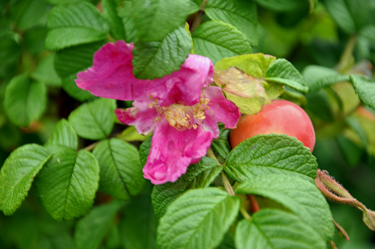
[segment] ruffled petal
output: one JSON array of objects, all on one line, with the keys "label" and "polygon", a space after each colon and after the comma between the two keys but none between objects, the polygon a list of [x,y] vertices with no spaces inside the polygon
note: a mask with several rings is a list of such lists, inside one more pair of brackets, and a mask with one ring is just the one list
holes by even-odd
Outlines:
[{"label": "ruffled petal", "polygon": [[152,140],[151,149],[147,162],[143,170],[145,179],[150,179],[153,184],[162,184],[166,182],[175,182],[180,176],[186,172],[188,166],[192,163],[198,162],[206,153],[211,144],[213,137],[212,133],[205,131],[202,129],[188,129],[184,131],[179,131],[168,124],[166,120],[162,120],[156,127]]},{"label": "ruffled petal", "polygon": [[148,102],[140,102],[136,101],[132,103],[134,107],[125,109],[126,110],[120,109],[116,109],[115,112],[119,121],[126,124],[135,126],[138,133],[141,134],[146,135],[150,133],[154,130],[155,126],[155,119],[159,116],[155,108],[149,108]]},{"label": "ruffled petal", "polygon": [[132,72],[133,68],[132,62],[133,56],[131,52],[134,48],[133,44],[127,44],[123,41],[118,41],[115,43],[107,43],[94,54],[93,67],[91,67],[85,71],[77,74],[78,79],[75,80],[77,86],[84,90],[87,90],[94,95],[107,98],[122,100],[135,100],[145,92],[151,81],[149,80],[140,80],[135,78]]},{"label": "ruffled petal", "polygon": [[204,91],[205,91],[204,97],[210,99],[207,106],[210,108],[205,111],[206,120],[205,118],[204,123],[204,129],[213,132],[215,138],[217,138],[219,134],[218,125],[217,123],[220,122],[224,123],[226,128],[231,129],[235,128],[239,119],[241,114],[237,106],[232,102],[226,99],[223,94],[221,88],[212,86],[208,86]]}]

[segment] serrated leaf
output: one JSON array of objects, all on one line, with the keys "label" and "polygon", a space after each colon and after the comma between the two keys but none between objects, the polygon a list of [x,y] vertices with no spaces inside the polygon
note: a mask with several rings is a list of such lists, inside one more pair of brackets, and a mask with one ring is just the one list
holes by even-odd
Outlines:
[{"label": "serrated leaf", "polygon": [[63,146],[69,148],[73,150],[77,150],[78,146],[78,139],[76,134],[73,128],[68,122],[66,119],[62,119],[57,123],[53,132],[51,136],[47,142],[46,145],[56,145]]},{"label": "serrated leaf", "polygon": [[310,150],[295,138],[284,135],[269,134],[271,135],[258,135],[246,140],[234,148],[229,155],[224,168],[226,173],[232,178],[239,182],[245,181],[255,175],[262,175],[272,173],[296,176],[309,181],[312,182],[316,175],[316,171],[318,167],[315,157],[311,154]]},{"label": "serrated leaf", "polygon": [[71,124],[78,135],[84,138],[93,140],[106,138],[111,132],[114,124],[114,120],[115,116],[114,111],[116,108],[116,104],[115,100],[110,99],[98,98],[88,103],[84,103],[72,112],[71,113],[68,118],[69,123]]},{"label": "serrated leaf", "polygon": [[139,41],[135,43],[135,48],[132,52],[134,56],[132,63],[134,66],[133,72],[136,77],[140,79],[150,79],[159,78],[178,70],[186,59],[187,58],[192,47],[191,42],[191,38],[183,27],[180,27],[171,32],[160,41],[143,42]]},{"label": "serrated leaf", "polygon": [[116,138],[111,138],[113,139],[101,141],[95,148],[93,152],[94,156],[98,159],[100,167],[100,178],[99,189],[108,194],[118,199],[127,200],[132,196],[137,194],[142,190],[145,180],[143,177],[142,166],[140,163],[138,150],[132,145],[128,144],[128,143]]},{"label": "serrated leaf", "polygon": [[266,76],[265,80],[268,81],[274,82],[286,85],[297,90],[301,92],[307,93],[308,89],[306,85],[304,77],[300,74],[298,70],[288,61],[284,59],[277,59],[275,62],[270,65],[266,72]]},{"label": "serrated leaf", "polygon": [[6,215],[11,215],[20,207],[22,202],[27,195],[35,176],[36,176],[43,166],[51,157],[51,153],[40,145],[34,144],[28,144],[18,148],[14,151],[11,154],[6,160],[4,164],[1,168],[0,177],[0,208],[4,213]]},{"label": "serrated leaf", "polygon": [[303,9],[303,8],[308,6],[308,1],[294,0],[283,1],[277,0],[255,0],[258,4],[262,6],[271,10],[281,12],[285,12],[294,11],[298,9]]},{"label": "serrated leaf", "polygon": [[236,228],[235,239],[236,248],[241,249],[245,249],[249,248],[256,249],[271,249],[275,248],[282,249],[298,248],[313,249],[319,249],[326,248],[325,241],[320,237],[318,233],[309,226],[302,222],[297,216],[280,210],[272,209],[262,209],[254,214],[252,220],[247,220],[245,219],[239,222]]},{"label": "serrated leaf", "polygon": [[133,12],[134,22],[136,27],[139,40],[146,42],[149,42],[163,39],[167,34],[171,32],[177,28],[184,23],[189,13],[189,9],[190,5],[188,1],[182,0],[168,1],[170,0],[138,0],[133,2]]},{"label": "serrated leaf", "polygon": [[105,39],[110,27],[105,20],[100,14],[98,10],[92,4],[85,2],[80,2],[75,4],[58,5],[51,9],[47,22],[47,25],[50,30],[47,35],[45,43],[46,48],[52,50],[57,50],[76,45],[98,41]]},{"label": "serrated leaf", "polygon": [[308,224],[310,226],[326,241],[332,239],[334,232],[334,226],[329,206],[325,199],[315,185],[310,182],[294,176],[274,174],[266,174],[252,177],[248,180],[240,184],[236,189],[236,193],[260,195],[271,199],[281,204],[289,209],[299,216],[301,220]]},{"label": "serrated leaf", "polygon": [[193,34],[194,49],[197,54],[208,57],[215,63],[224,58],[238,55],[243,54],[247,54],[252,52],[252,50],[249,42],[243,33],[231,25],[220,21],[209,21],[204,23],[197,28]]},{"label": "serrated leaf", "polygon": [[133,5],[131,1],[120,1],[118,4],[117,11],[119,16],[121,17],[124,31],[124,40],[128,43],[136,41],[137,31],[135,27],[133,16],[132,17],[133,11]]},{"label": "serrated leaf", "polygon": [[55,71],[53,62],[54,60],[54,54],[43,59],[38,65],[36,69],[32,74],[31,77],[40,82],[42,82],[48,85],[55,86],[60,86],[62,85],[61,80]]},{"label": "serrated leaf", "polygon": [[173,202],[186,191],[191,188],[207,188],[210,184],[223,169],[223,167],[217,164],[217,163],[213,158],[203,157],[198,163],[189,166],[187,172],[183,175],[175,182],[171,183],[167,183],[160,185],[155,185],[151,196],[155,213],[158,218],[161,218],[165,213],[169,205]]},{"label": "serrated leaf", "polygon": [[32,82],[24,75],[20,75],[13,78],[6,88],[4,96],[4,111],[11,122],[19,126],[27,126],[33,121],[38,119],[42,115],[45,110],[47,102],[47,98],[46,87],[43,83],[37,82]]},{"label": "serrated leaf", "polygon": [[107,20],[110,26],[111,33],[115,39],[120,40],[125,40],[125,34],[124,27],[122,21],[122,19],[118,14],[116,9],[118,5],[119,0],[103,0],[102,3],[103,15]]},{"label": "serrated leaf", "polygon": [[213,20],[223,21],[223,22],[231,24],[244,34],[249,41],[252,46],[258,46],[257,16],[257,11],[255,2],[246,0],[232,1],[213,0],[208,1],[205,9],[205,14]]},{"label": "serrated leaf", "polygon": [[159,247],[165,249],[184,248],[188,249],[203,248],[213,248],[219,245],[225,234],[236,217],[240,206],[240,199],[235,196],[231,196],[222,190],[215,188],[206,188],[208,189],[191,190],[187,192],[170,205],[165,215],[161,218],[158,229],[157,240]]},{"label": "serrated leaf", "polygon": [[375,109],[375,81],[372,80],[364,76],[358,75],[351,75],[350,78],[353,84],[353,86],[358,96],[363,102],[365,104],[369,106],[374,109]]},{"label": "serrated leaf", "polygon": [[75,242],[75,249],[97,249],[100,245],[105,236],[109,231],[111,227],[115,225],[115,215],[124,204],[123,202],[115,201],[114,202],[104,205],[99,206],[92,209],[85,217],[78,221],[75,230],[74,238]]},{"label": "serrated leaf", "polygon": [[77,153],[69,148],[67,148],[62,151],[55,154],[53,156],[40,172],[36,182],[42,203],[49,214],[56,220],[69,220],[84,214],[90,209],[94,200],[99,181],[99,164],[95,157],[89,152],[82,150]]},{"label": "serrated leaf", "polygon": [[304,79],[305,77],[306,84],[309,88],[309,92],[315,92],[325,87],[327,87],[338,82],[347,81],[351,80],[349,75],[342,75],[336,71],[332,69],[320,66],[316,66],[312,65],[313,66],[309,66],[304,69],[303,73]]},{"label": "serrated leaf", "polygon": [[220,123],[219,124],[219,129],[220,131],[219,138],[213,140],[212,144],[211,145],[213,150],[219,154],[219,155],[225,159],[226,159],[229,154],[231,150],[230,144],[229,143],[228,138],[230,131],[229,129],[225,129],[225,128],[224,124]]},{"label": "serrated leaf", "polygon": [[139,151],[140,161],[142,166],[145,166],[151,147],[152,136],[151,136],[145,140],[140,146]]}]

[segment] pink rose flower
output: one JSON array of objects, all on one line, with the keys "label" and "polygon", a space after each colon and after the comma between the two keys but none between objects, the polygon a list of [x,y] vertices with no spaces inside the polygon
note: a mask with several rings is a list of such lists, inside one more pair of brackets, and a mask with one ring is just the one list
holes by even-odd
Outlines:
[{"label": "pink rose flower", "polygon": [[153,184],[162,184],[166,182],[173,182],[186,172],[188,166],[193,163],[197,163],[206,153],[213,139],[219,136],[218,122],[224,123],[227,128],[235,128],[240,115],[239,109],[230,101],[224,97],[221,88],[209,85],[213,80],[214,68],[212,63],[208,58],[196,55],[190,55],[179,70],[160,79],[148,80],[140,80],[135,78],[132,72],[133,67],[131,63],[133,57],[131,53],[134,45],[119,41],[114,44],[108,43],[95,53],[93,66],[84,72],[78,73],[76,82],[79,87],[97,96],[122,100],[134,100],[133,107],[125,110],[117,109],[116,114],[120,121],[129,125],[134,125],[140,134],[148,134],[154,131],[150,153],[146,164],[143,170],[145,178],[150,179]]}]

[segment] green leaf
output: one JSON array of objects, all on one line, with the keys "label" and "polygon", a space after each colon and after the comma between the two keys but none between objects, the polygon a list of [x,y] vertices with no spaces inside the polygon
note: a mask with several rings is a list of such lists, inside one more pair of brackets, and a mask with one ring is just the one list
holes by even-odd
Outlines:
[{"label": "green leaf", "polygon": [[252,50],[249,42],[243,33],[231,25],[220,21],[208,21],[199,26],[193,34],[194,49],[197,54],[208,57],[215,63],[220,60],[224,58],[238,55],[243,54],[247,54],[252,52]]},{"label": "green leaf", "polygon": [[334,226],[330,209],[328,204],[323,196],[314,184],[297,177],[277,174],[268,174],[250,177],[249,180],[240,184],[236,189],[236,193],[260,195],[271,199],[281,204],[292,211],[299,216],[301,220],[305,222],[310,226],[323,238],[327,241],[333,238],[334,232]]},{"label": "green leaf", "polygon": [[281,249],[299,248],[310,249],[319,249],[326,248],[325,242],[319,235],[319,234],[310,227],[301,221],[297,216],[280,210],[272,209],[262,209],[254,214],[252,220],[245,219],[239,222],[236,228],[235,235],[235,243],[237,249],[246,249],[250,248],[255,249],[272,249],[276,248]]},{"label": "green leaf", "polygon": [[302,9],[308,6],[308,0],[303,1],[299,0],[286,0],[282,1],[278,0],[255,0],[258,4],[264,7],[274,11],[281,12],[285,12],[294,11],[298,9]]},{"label": "green leaf", "polygon": [[66,119],[61,119],[57,124],[51,136],[47,142],[46,145],[58,145],[63,146],[69,148],[73,150],[77,150],[78,146],[78,139],[76,134],[73,128],[68,122]]},{"label": "green leaf", "polygon": [[226,23],[231,24],[244,34],[249,41],[252,46],[258,46],[257,15],[257,11],[255,2],[246,0],[232,1],[212,0],[208,1],[205,9],[205,14],[213,20],[222,21]]},{"label": "green leaf", "polygon": [[136,77],[140,79],[150,79],[159,78],[178,70],[187,58],[192,47],[191,42],[191,38],[183,27],[180,27],[170,33],[161,40],[160,41],[144,42],[139,41],[135,43],[135,48],[132,53],[133,53],[134,57],[132,62],[134,66],[133,72]]},{"label": "green leaf", "polygon": [[124,208],[123,212],[125,217],[121,219],[119,226],[122,242],[124,248],[135,249],[156,249],[156,238],[157,220],[154,214],[150,197],[148,194],[144,196],[140,196],[135,198]]},{"label": "green leaf", "polygon": [[368,39],[372,42],[375,42],[375,25],[369,25],[360,30],[360,35]]},{"label": "green leaf", "polygon": [[137,34],[140,41],[149,42],[153,41],[162,40],[169,33],[176,29],[184,23],[189,13],[189,9],[190,5],[188,1],[184,0],[176,0],[172,1],[166,0],[139,0],[135,1],[132,1],[133,5],[133,12],[134,22],[137,30]]},{"label": "green leaf", "polygon": [[17,28],[24,30],[29,28],[35,25],[40,24],[44,25],[48,12],[49,7],[44,0],[26,0],[17,2],[18,3],[11,7],[11,12],[16,20],[17,24]]},{"label": "green leaf", "polygon": [[176,182],[170,183],[170,182],[160,185],[155,185],[151,196],[155,213],[158,218],[161,218],[165,213],[169,205],[190,188],[204,188],[208,187],[213,180],[218,176],[223,169],[223,167],[217,164],[217,163],[213,158],[203,157],[198,163],[189,166],[186,173],[179,178]]},{"label": "green leaf", "polygon": [[103,15],[106,19],[108,22],[110,26],[111,33],[115,39],[120,40],[125,40],[125,33],[123,24],[122,19],[118,14],[116,9],[118,4],[119,0],[103,0],[102,3]]},{"label": "green leaf", "polygon": [[113,128],[115,115],[114,111],[116,108],[116,101],[111,99],[98,98],[88,103],[85,103],[80,106],[71,113],[68,118],[69,123],[71,124],[78,135],[84,138],[93,140],[106,138],[111,132]]},{"label": "green leaf", "polygon": [[6,215],[11,215],[20,207],[22,202],[27,195],[34,178],[42,168],[44,164],[48,161],[51,156],[50,152],[41,146],[36,144],[28,144],[18,148],[14,151],[11,154],[6,160],[4,164],[1,168],[0,177],[0,208],[4,213]]},{"label": "green leaf", "polygon": [[54,67],[54,54],[43,59],[38,65],[36,69],[32,74],[31,77],[36,80],[52,86],[62,86],[62,84],[61,80],[57,74]]},{"label": "green leaf", "polygon": [[240,206],[240,199],[235,196],[231,196],[222,190],[215,188],[206,188],[208,189],[191,190],[187,192],[170,205],[165,215],[161,218],[158,229],[157,240],[159,247],[165,249],[183,248],[187,249],[204,248],[213,248],[218,246],[232,223],[236,217]]},{"label": "green leaf", "polygon": [[375,109],[375,82],[368,78],[364,76],[358,75],[351,75],[350,78],[353,84],[353,86],[360,99],[364,102],[363,103],[369,106],[374,109]]},{"label": "green leaf", "polygon": [[140,163],[138,150],[132,145],[128,144],[128,143],[116,138],[111,138],[113,139],[101,141],[94,149],[93,153],[99,162],[100,168],[100,178],[99,189],[108,194],[116,198],[126,200],[130,199],[130,196],[138,194],[142,190],[145,180],[143,177],[142,166]]},{"label": "green leaf", "polygon": [[107,23],[96,8],[92,4],[85,2],[80,2],[75,4],[59,5],[52,8],[49,14],[47,25],[50,30],[47,35],[45,43],[46,48],[52,50],[57,50],[76,45],[98,41],[105,39],[109,29],[109,27]]},{"label": "green leaf", "polygon": [[225,159],[226,159],[229,154],[231,150],[231,147],[228,140],[230,130],[226,129],[225,128],[224,124],[220,123],[219,125],[220,135],[219,133],[219,138],[213,140],[212,144],[211,145],[213,150],[219,154],[219,155]]},{"label": "green leaf", "polygon": [[347,81],[351,80],[349,75],[342,75],[336,71],[332,69],[320,66],[308,66],[303,70],[303,75],[306,81],[306,84],[309,88],[309,92],[316,92],[321,89],[325,87],[327,87],[338,82]]},{"label": "green leaf", "polygon": [[298,70],[288,61],[284,59],[278,59],[267,69],[265,81],[269,81],[274,82],[286,85],[297,90],[301,92],[307,93],[308,89],[306,85],[304,77],[300,74]]},{"label": "green leaf", "polygon": [[311,154],[310,150],[294,137],[290,137],[283,135],[269,134],[271,135],[258,135],[246,140],[234,148],[228,156],[224,169],[229,176],[239,182],[242,182],[255,175],[262,175],[271,173],[282,174],[300,177],[309,181],[312,182],[316,175],[316,171],[318,167],[315,157]]},{"label": "green leaf", "polygon": [[86,70],[89,67],[93,65],[93,57],[95,52],[105,43],[101,41],[93,43],[84,45],[76,46],[58,51],[55,56],[54,62],[54,66],[57,73],[62,80],[62,84],[65,91],[71,96],[81,101],[84,101],[94,97],[92,94],[77,87],[74,81],[77,77],[76,75],[78,72]]},{"label": "green leaf", "polygon": [[140,161],[142,166],[145,166],[151,147],[152,136],[151,136],[141,144],[139,150]]},{"label": "green leaf", "polygon": [[141,135],[139,134],[134,126],[130,126],[127,128],[119,135],[116,137],[118,138],[125,141],[130,142],[139,141],[143,141],[148,140],[146,139],[152,135],[150,134],[146,135]]},{"label": "green leaf", "polygon": [[8,32],[1,35],[0,36],[0,60],[2,65],[8,65],[16,62],[19,58],[21,54],[22,49],[18,42],[14,33]]},{"label": "green leaf", "polygon": [[24,75],[21,75],[14,77],[8,85],[5,91],[4,102],[4,110],[6,114],[10,121],[18,126],[28,126],[31,122],[40,118],[44,111],[45,111],[47,99],[46,87],[44,84],[37,82],[32,82]]},{"label": "green leaf", "polygon": [[114,226],[116,213],[123,207],[124,203],[118,201],[114,201],[114,202],[104,205],[99,206],[92,209],[89,214],[77,222],[75,229],[75,236],[74,234],[75,242],[75,249],[97,249],[100,245],[106,234],[109,232],[110,228]]},{"label": "green leaf", "polygon": [[124,40],[128,43],[136,41],[137,31],[135,27],[133,16],[132,17],[133,11],[133,3],[130,1],[120,1],[118,4],[117,10],[118,14],[121,18],[124,32]]},{"label": "green leaf", "polygon": [[40,172],[37,179],[37,185],[41,200],[43,205],[49,214],[56,220],[69,220],[84,214],[90,209],[94,200],[99,181],[99,164],[95,157],[89,152],[82,150],[77,153],[69,148],[67,148],[53,155],[53,156]]}]

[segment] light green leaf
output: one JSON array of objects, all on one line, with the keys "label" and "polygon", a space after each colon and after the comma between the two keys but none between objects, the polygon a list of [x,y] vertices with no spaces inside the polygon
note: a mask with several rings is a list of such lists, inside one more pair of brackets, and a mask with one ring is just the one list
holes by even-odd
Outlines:
[{"label": "light green leaf", "polygon": [[178,70],[187,58],[192,47],[191,42],[191,38],[183,27],[180,27],[170,33],[161,40],[160,41],[144,42],[136,42],[133,52],[134,57],[132,62],[134,66],[133,72],[136,77],[140,79],[150,79],[159,78]]},{"label": "light green leaf", "polygon": [[241,0],[237,1],[231,0],[226,1],[218,0],[212,0],[208,1],[205,9],[205,14],[213,20],[223,21],[223,22],[231,24],[244,34],[249,41],[252,46],[258,46],[257,15],[257,10],[255,2],[247,0]]},{"label": "light green leaf", "polygon": [[155,213],[158,218],[161,218],[165,213],[169,205],[190,188],[204,188],[208,187],[213,180],[218,176],[223,169],[223,167],[217,164],[217,163],[213,158],[204,157],[196,164],[190,165],[186,173],[179,178],[176,182],[170,183],[169,182],[161,185],[155,185],[151,196]]},{"label": "light green leaf", "polygon": [[115,39],[120,40],[125,40],[125,33],[123,24],[122,19],[118,14],[116,9],[118,4],[119,0],[103,0],[102,3],[103,15],[106,19],[108,22],[110,26],[111,33]]},{"label": "light green leaf", "polygon": [[310,182],[297,177],[277,174],[266,174],[252,177],[247,181],[240,184],[236,189],[236,193],[260,195],[271,199],[281,204],[292,211],[300,217],[300,219],[310,226],[323,238],[327,241],[333,238],[334,232],[334,226],[329,206],[325,199],[315,185]]},{"label": "light green leaf", "polygon": [[36,144],[28,144],[18,148],[14,151],[11,154],[6,160],[1,169],[0,176],[0,208],[4,213],[6,215],[11,215],[20,207],[22,202],[27,195],[34,178],[42,168],[44,164],[48,161],[51,156],[50,152],[41,146]]},{"label": "light green leaf", "polygon": [[252,52],[252,50],[249,42],[243,33],[231,25],[220,21],[208,21],[199,26],[193,34],[194,49],[197,54],[208,57],[215,63],[220,60],[224,58],[238,55],[243,54],[247,54]]},{"label": "light green leaf", "polygon": [[302,222],[297,216],[280,210],[272,209],[262,209],[254,214],[252,220],[247,220],[245,219],[239,222],[236,228],[235,235],[235,243],[237,249],[246,249],[250,248],[255,249],[272,249],[276,248],[281,249],[302,248],[307,249],[321,249],[326,248],[325,241],[320,237],[318,233],[309,226]]},{"label": "light green leaf", "polygon": [[316,171],[318,167],[315,157],[311,154],[310,150],[294,137],[290,137],[283,135],[269,134],[271,135],[258,135],[246,140],[234,148],[228,156],[224,169],[229,176],[239,182],[242,182],[256,175],[262,175],[272,173],[296,176],[312,182],[316,175]]},{"label": "light green leaf", "polygon": [[327,87],[338,82],[347,81],[351,80],[349,75],[342,75],[336,71],[332,69],[320,66],[316,66],[312,65],[314,66],[309,66],[304,69],[303,74],[304,77],[306,81],[306,84],[309,88],[309,92],[315,92],[325,87]]},{"label": "light green leaf", "polygon": [[77,222],[75,229],[75,233],[74,237],[75,241],[75,249],[97,249],[100,245],[105,236],[109,231],[111,227],[115,226],[115,217],[120,208],[122,208],[124,204],[123,202],[115,201],[114,202],[104,205],[99,206],[94,208],[83,218]]},{"label": "light green leaf", "polygon": [[114,111],[116,108],[116,101],[111,99],[98,98],[88,103],[85,103],[80,106],[71,113],[68,118],[69,123],[71,124],[78,135],[84,138],[93,140],[106,138],[111,132],[114,124],[114,120],[115,116]]},{"label": "light green leaf", "polygon": [[85,2],[80,2],[75,4],[58,5],[51,9],[47,22],[47,25],[50,30],[47,35],[45,43],[46,48],[52,50],[57,50],[76,45],[98,41],[105,39],[110,27],[93,4]]},{"label": "light green leaf", "polygon": [[297,90],[301,92],[307,93],[308,89],[305,82],[304,78],[294,66],[288,61],[284,59],[277,59],[275,62],[270,65],[266,72],[266,76],[265,80],[268,81],[274,82],[286,85]]},{"label": "light green leaf", "polygon": [[152,135],[150,134],[146,135],[141,135],[139,134],[134,126],[130,126],[124,130],[120,135],[117,135],[117,139],[118,138],[125,141],[129,142],[138,141],[142,141],[148,140],[146,139]]},{"label": "light green leaf", "polygon": [[166,0],[139,0],[135,1],[132,1],[133,5],[133,12],[134,22],[137,30],[137,34],[140,41],[149,42],[154,41],[161,40],[171,32],[176,29],[184,23],[189,13],[189,9],[190,5],[188,1],[184,0],[176,0],[172,1]]},{"label": "light green leaf", "polygon": [[117,10],[118,14],[121,18],[123,26],[124,32],[124,40],[128,43],[133,42],[136,40],[137,32],[136,27],[135,29],[134,19],[132,15],[133,13],[133,5],[132,1],[120,1],[118,4]]},{"label": "light green leaf", "polygon": [[161,218],[157,232],[157,242],[160,248],[167,249],[183,248],[187,249],[204,248],[213,248],[218,246],[232,223],[236,217],[240,206],[240,199],[235,196],[231,196],[222,190],[215,188],[201,189],[191,190],[187,192],[170,205],[165,215]]},{"label": "light green leaf", "polygon": [[20,75],[13,78],[6,88],[5,92],[4,101],[4,111],[11,122],[19,126],[28,126],[31,122],[36,120],[41,117],[46,108],[47,100],[46,86],[42,83],[38,82],[32,82],[24,75]]},{"label": "light green leaf", "polygon": [[360,99],[364,102],[363,103],[369,106],[374,109],[375,109],[375,81],[372,80],[364,76],[358,75],[351,75],[350,78],[353,84],[353,86]]},{"label": "light green leaf", "polygon": [[68,122],[66,119],[63,119],[59,121],[55,127],[54,131],[49,139],[46,144],[47,145],[58,145],[63,146],[69,148],[73,150],[77,150],[78,146],[78,139],[76,134],[73,128]]},{"label": "light green leaf", "polygon": [[41,60],[36,69],[32,74],[31,77],[36,80],[40,82],[42,82],[48,85],[55,86],[61,86],[62,84],[61,80],[57,74],[54,67],[54,55],[51,55]]},{"label": "light green leaf", "polygon": [[90,209],[94,200],[99,181],[99,164],[95,157],[89,152],[82,150],[77,153],[69,148],[67,148],[53,155],[53,156],[40,172],[37,179],[37,185],[41,200],[43,205],[49,214],[56,220],[69,220],[84,214]]},{"label": "light green leaf", "polygon": [[142,167],[140,163],[138,150],[132,145],[128,144],[128,143],[116,138],[111,138],[113,139],[101,141],[94,149],[93,153],[99,162],[100,168],[100,181],[99,189],[104,192],[116,198],[124,200],[130,199],[130,196],[138,194],[142,190],[145,180],[143,177]]},{"label": "light green leaf", "polygon": [[308,0],[302,0],[304,1],[298,0],[282,0],[284,1],[276,0],[255,0],[258,4],[264,7],[274,11],[281,12],[295,11],[299,9],[307,8],[309,3]]}]

